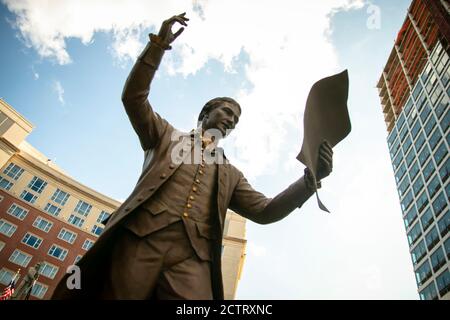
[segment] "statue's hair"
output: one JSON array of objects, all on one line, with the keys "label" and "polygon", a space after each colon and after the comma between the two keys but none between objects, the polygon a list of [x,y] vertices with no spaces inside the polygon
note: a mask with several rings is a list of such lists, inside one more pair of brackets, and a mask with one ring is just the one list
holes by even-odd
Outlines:
[{"label": "statue's hair", "polygon": [[198,122],[201,122],[206,114],[208,114],[210,111],[219,106],[223,103],[229,103],[234,105],[238,107],[239,111],[242,112],[241,109],[240,105],[233,99],[228,97],[218,97],[208,101],[204,106],[201,111],[198,118]]}]

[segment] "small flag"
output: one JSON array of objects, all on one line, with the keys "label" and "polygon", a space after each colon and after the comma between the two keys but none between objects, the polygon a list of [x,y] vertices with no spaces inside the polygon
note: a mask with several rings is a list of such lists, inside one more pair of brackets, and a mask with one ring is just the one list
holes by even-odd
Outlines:
[{"label": "small flag", "polygon": [[9,300],[14,293],[15,289],[16,280],[20,272],[20,268],[16,273],[11,280],[9,284],[3,291],[0,297],[0,300]]}]

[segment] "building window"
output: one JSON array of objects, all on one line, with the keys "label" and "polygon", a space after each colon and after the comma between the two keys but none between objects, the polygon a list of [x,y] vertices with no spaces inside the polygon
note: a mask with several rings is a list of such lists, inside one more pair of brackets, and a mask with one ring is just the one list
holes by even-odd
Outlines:
[{"label": "building window", "polygon": [[427,122],[424,127],[424,129],[426,136],[429,136],[431,132],[434,128],[436,125],[436,120],[434,116],[431,116],[429,120]]},{"label": "building window", "polygon": [[450,260],[450,236],[444,243],[445,253],[447,257],[448,260]]},{"label": "building window", "polygon": [[419,121],[418,122],[417,118],[411,130],[411,133],[412,137],[416,137],[418,135],[420,128],[421,125]]},{"label": "building window", "polygon": [[421,195],[418,197],[417,202],[417,206],[419,213],[423,211],[426,206],[427,206],[429,202],[428,197],[425,191],[423,191]]},{"label": "building window", "polygon": [[436,129],[433,133],[431,137],[430,138],[429,143],[432,151],[433,150],[434,150],[437,145],[440,141],[442,137],[440,130]]},{"label": "building window", "polygon": [[441,247],[440,247],[430,256],[432,267],[434,272],[437,272],[446,262],[445,256],[443,251]]},{"label": "building window", "polygon": [[401,131],[400,132],[400,141],[403,142],[406,137],[407,133],[408,133],[408,129],[406,125],[405,125]]},{"label": "building window", "polygon": [[77,255],[77,256],[74,261],[74,264],[76,264],[81,260],[82,256],[83,255]]},{"label": "building window", "polygon": [[39,216],[40,217],[37,217],[33,224],[33,226],[45,232],[49,232],[49,231],[53,225],[53,223]]},{"label": "building window", "polygon": [[31,181],[28,186],[30,189],[40,194],[43,190],[47,184],[45,181],[35,176]]},{"label": "building window", "polygon": [[388,136],[387,143],[388,141],[388,146],[391,147],[394,143],[394,142],[397,137],[397,132],[395,128],[393,128],[391,132]]},{"label": "building window", "polygon": [[415,161],[411,168],[409,173],[411,180],[415,180],[414,179],[417,175],[419,171],[419,166],[417,161]]},{"label": "building window", "polygon": [[450,229],[450,211],[447,211],[443,217],[438,221],[438,227],[442,238],[444,238]]},{"label": "building window", "polygon": [[[394,157],[397,153],[400,147],[400,140],[396,140],[395,144],[391,147],[390,153],[391,157]],[[406,149],[402,149],[405,151],[406,151]]]},{"label": "building window", "polygon": [[424,67],[424,71],[422,73],[421,78],[423,83],[425,83],[427,80],[430,74],[431,70],[431,65],[429,64],[428,63],[426,67]]},{"label": "building window", "polygon": [[98,236],[102,233],[103,229],[103,228],[96,225],[94,225],[91,231],[93,233],[97,235]]},{"label": "building window", "polygon": [[428,158],[429,158],[430,154],[429,148],[426,145],[423,150],[419,155],[419,162],[422,167]]},{"label": "building window", "polygon": [[428,260],[426,260],[416,271],[415,273],[417,284],[420,287],[422,285],[431,277],[432,273]]},{"label": "building window", "polygon": [[36,249],[39,248],[40,244],[42,243],[42,239],[30,233],[26,233],[23,239],[22,238],[22,243],[23,243],[27,245]]},{"label": "building window", "polygon": [[23,220],[27,215],[29,211],[29,210],[26,209],[17,205],[18,204],[12,204],[8,210],[7,213],[15,217],[20,220]]},{"label": "building window", "polygon": [[423,175],[425,179],[425,181],[428,181],[429,177],[435,172],[435,168],[433,163],[434,162],[430,160],[426,165],[423,170]]},{"label": "building window", "polygon": [[17,165],[13,164],[15,163],[10,163],[7,167],[3,172],[5,174],[15,180],[18,180],[24,171],[24,169],[23,169]]},{"label": "building window", "polygon": [[9,285],[15,273],[12,271],[5,268],[2,268],[0,271],[0,283],[4,285]]},{"label": "building window", "polygon": [[414,99],[418,99],[417,98],[420,94],[422,92],[422,88],[423,88],[421,83],[419,82],[421,81],[417,81],[416,84],[415,88],[414,89],[412,94],[414,98]]},{"label": "building window", "polygon": [[447,111],[445,115],[440,124],[443,132],[445,133],[449,127],[450,123],[450,111]]},{"label": "building window", "polygon": [[80,200],[77,205],[74,211],[84,216],[87,216],[92,208],[92,205],[89,204],[81,200]]},{"label": "building window", "polygon": [[419,97],[420,98],[416,100],[417,108],[418,112],[421,112],[423,107],[427,101],[426,95],[424,94],[423,94]]},{"label": "building window", "polygon": [[396,181],[397,183],[402,179],[406,172],[406,167],[404,163],[402,163],[399,168],[395,176],[396,177]]},{"label": "building window", "polygon": [[58,216],[62,209],[52,204],[48,203],[47,203],[46,207],[44,208],[44,212],[45,211],[54,216]]},{"label": "building window", "polygon": [[426,231],[427,229],[431,224],[434,220],[432,211],[430,207],[422,214],[422,215],[420,219],[421,221],[423,230]]},{"label": "building window", "polygon": [[431,251],[434,246],[439,242],[439,235],[437,230],[435,226],[433,226],[429,232],[425,235],[425,240],[429,251]]},{"label": "building window", "polygon": [[412,162],[415,158],[415,153],[413,149],[412,148],[408,154],[407,153],[406,159],[406,163],[409,168]]},{"label": "building window", "polygon": [[401,152],[398,152],[397,156],[394,159],[392,163],[393,165],[394,171],[397,170],[397,169],[401,163],[401,162],[403,158],[403,156]]},{"label": "building window", "polygon": [[63,206],[67,201],[70,195],[70,194],[59,189],[57,189],[53,195],[51,199],[53,201]]},{"label": "building window", "polygon": [[0,188],[6,190],[10,190],[13,185],[13,183],[12,183],[8,180],[4,178],[0,177]]},{"label": "building window", "polygon": [[71,215],[68,220],[68,222],[76,226],[81,228],[84,223],[84,219],[82,219],[74,215]]},{"label": "building window", "polygon": [[410,246],[412,245],[418,240],[422,233],[421,227],[419,222],[417,222],[407,235],[409,244]]},{"label": "building window", "polygon": [[417,211],[415,207],[416,206],[413,206],[406,215],[404,219],[405,227],[406,228],[408,228],[414,222],[417,217]]},{"label": "building window", "polygon": [[423,133],[424,132],[420,132],[420,133],[415,142],[416,151],[419,152],[422,147],[425,143],[425,137]]},{"label": "building window", "polygon": [[404,213],[407,210],[412,203],[413,201],[413,197],[411,189],[405,196],[401,202],[401,205]]},{"label": "building window", "polygon": [[66,258],[68,251],[68,250],[53,244],[48,253],[49,255],[54,257],[62,261]]},{"label": "building window", "polygon": [[442,142],[436,151],[434,155],[434,159],[435,159],[437,165],[439,165],[443,159],[444,159],[448,152],[448,151],[444,142]]},{"label": "building window", "polygon": [[5,246],[5,242],[1,241],[0,242],[0,253],[2,251]]},{"label": "building window", "polygon": [[404,195],[408,188],[410,184],[410,182],[408,176],[405,176],[405,177],[398,187],[398,191],[401,198]]},{"label": "building window", "polygon": [[17,226],[13,224],[6,220],[2,219],[0,221],[0,232],[8,237],[11,237],[17,229]]},{"label": "building window", "polygon": [[438,120],[447,109],[449,104],[449,101],[445,94],[444,96],[442,96],[435,106],[435,111],[436,115],[438,118]]},{"label": "building window", "polygon": [[445,163],[439,171],[440,176],[443,183],[445,183],[448,178],[450,175],[450,158],[448,159],[447,159]]},{"label": "building window", "polygon": [[84,243],[83,244],[82,249],[87,250],[89,250],[93,245],[94,243],[95,242],[89,239],[86,239]]},{"label": "building window", "polygon": [[427,250],[426,252],[426,247],[423,239],[418,244],[412,251],[411,253],[413,264],[416,265],[425,257]]},{"label": "building window", "polygon": [[443,211],[446,206],[446,201],[443,190],[432,203],[434,211],[436,217],[438,217],[441,212]]},{"label": "building window", "polygon": [[430,100],[433,105],[437,104],[436,103],[436,102],[441,95],[443,91],[440,85],[437,85],[434,90],[430,97]]},{"label": "building window", "polygon": [[62,240],[63,240],[71,244],[73,244],[77,236],[77,234],[67,230],[63,228],[64,229],[61,229],[57,237]]},{"label": "building window", "polygon": [[47,291],[49,287],[39,282],[35,282],[31,291],[31,295],[40,299],[42,299]]},{"label": "building window", "polygon": [[424,185],[424,182],[421,176],[418,176],[418,177],[414,183],[413,186],[414,195],[418,196],[417,195],[422,189]]},{"label": "building window", "polygon": [[445,295],[446,293],[450,291],[450,273],[448,269],[445,270],[445,271],[436,278],[437,288],[438,286],[439,293],[441,296],[441,297]]},{"label": "building window", "polygon": [[17,249],[12,253],[12,254],[9,259],[10,262],[17,264],[23,267],[27,267],[32,258],[32,256],[25,253]]},{"label": "building window", "polygon": [[428,185],[428,190],[430,198],[434,198],[432,197],[436,194],[440,187],[440,183],[437,175],[435,175]]},{"label": "building window", "polygon": [[58,267],[47,262],[43,262],[39,270],[39,274],[51,279],[54,279],[59,269]]},{"label": "building window", "polygon": [[430,103],[425,103],[424,106],[423,110],[421,112],[420,117],[423,123],[424,122],[425,122],[427,118],[431,112],[431,108],[429,104]]},{"label": "building window", "polygon": [[33,194],[32,193],[27,191],[23,191],[21,195],[20,194],[20,198],[29,203],[34,204],[37,198],[37,196]]},{"label": "building window", "polygon": [[110,217],[111,215],[111,214],[105,211],[102,211],[99,216],[97,220],[98,223],[100,223],[104,224],[104,221]]},{"label": "building window", "polygon": [[420,292],[420,299],[423,300],[434,300],[438,299],[438,296],[436,288],[434,282],[431,282],[429,285]]}]

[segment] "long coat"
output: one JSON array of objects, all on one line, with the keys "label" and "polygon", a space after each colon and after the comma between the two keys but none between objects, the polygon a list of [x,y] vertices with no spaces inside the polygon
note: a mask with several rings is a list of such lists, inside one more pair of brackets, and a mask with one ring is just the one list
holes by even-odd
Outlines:
[{"label": "long coat", "polygon": [[[115,239],[116,232],[128,215],[132,214],[137,207],[151,197],[167,180],[169,184],[171,175],[178,169],[183,157],[188,157],[191,146],[190,135],[181,133],[155,112],[147,100],[150,84],[156,69],[153,63],[148,63],[148,56],[155,55],[155,48],[148,45],[136,63],[127,80],[122,97],[126,112],[139,138],[145,154],[143,169],[136,186],[132,193],[118,209],[111,216],[102,234],[92,247],[77,264],[81,270],[81,289],[67,289],[66,281],[70,274],[65,275],[55,290],[52,299],[72,299],[101,298],[102,283],[103,275],[107,269],[108,254]],[[221,244],[223,233],[225,216],[228,208],[248,219],[261,224],[268,224],[279,220],[283,218],[296,208],[301,206],[314,192],[308,189],[303,178],[299,179],[274,198],[267,198],[261,193],[253,189],[241,172],[224,158],[223,164],[217,164],[217,204],[217,211],[212,213],[219,215],[212,221],[217,221],[214,231],[219,234],[213,246],[212,286],[214,299],[223,299],[223,291],[221,267]],[[180,157],[173,159],[173,154],[180,154],[180,148],[186,152]],[[219,154],[224,152],[219,148]]]}]

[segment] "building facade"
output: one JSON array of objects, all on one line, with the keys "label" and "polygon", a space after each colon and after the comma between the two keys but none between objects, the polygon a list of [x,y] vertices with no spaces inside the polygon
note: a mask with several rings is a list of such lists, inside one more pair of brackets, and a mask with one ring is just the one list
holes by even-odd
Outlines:
[{"label": "building facade", "polygon": [[422,300],[450,299],[450,217],[449,206],[450,188],[449,184],[450,170],[449,148],[450,144],[450,110],[449,106],[450,94],[450,14],[448,2],[437,0],[413,0],[409,8],[406,17],[377,85],[388,134],[387,140],[396,182],[419,295]]},{"label": "building facade", "polygon": [[[32,146],[25,139],[32,131],[33,125],[0,98],[0,291],[4,288],[20,268],[20,276],[16,284],[16,288],[22,283],[30,267],[40,263],[39,277],[31,292],[31,299],[49,299],[56,285],[66,272],[68,267],[76,263],[94,243],[103,230],[103,221],[119,207],[121,203],[79,183]],[[227,229],[224,234],[224,252],[222,262],[224,269],[224,285],[226,298],[234,299],[237,284],[245,255],[245,220],[230,212],[226,218]]]}]

